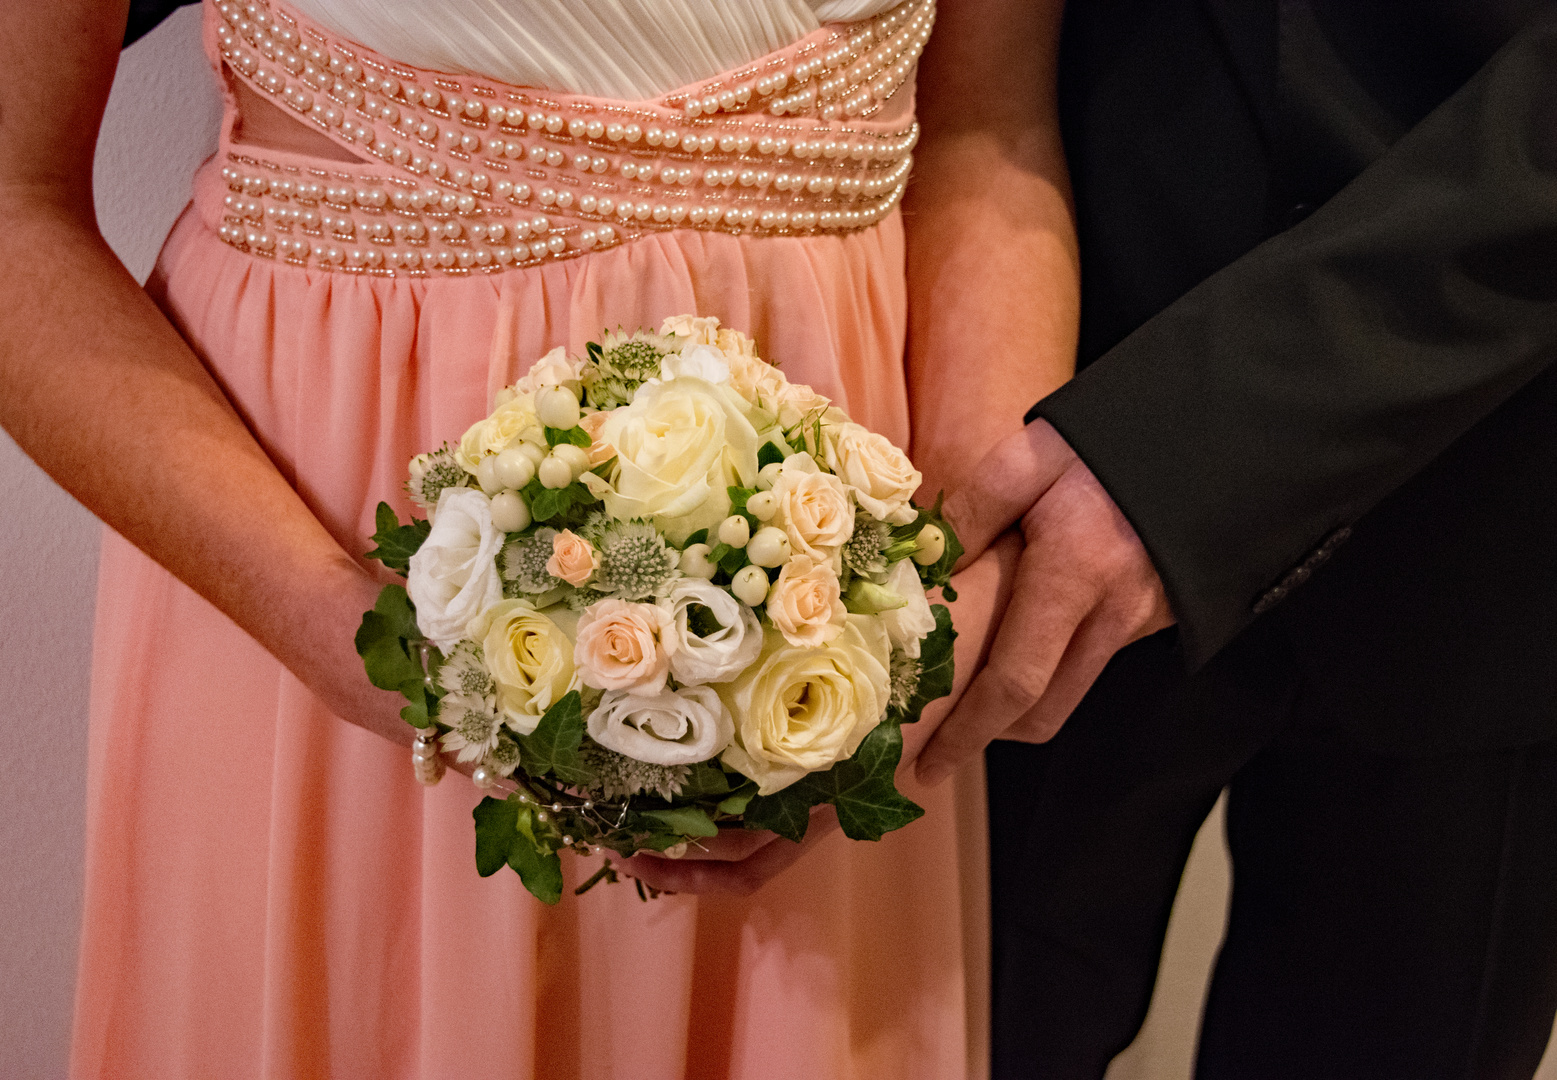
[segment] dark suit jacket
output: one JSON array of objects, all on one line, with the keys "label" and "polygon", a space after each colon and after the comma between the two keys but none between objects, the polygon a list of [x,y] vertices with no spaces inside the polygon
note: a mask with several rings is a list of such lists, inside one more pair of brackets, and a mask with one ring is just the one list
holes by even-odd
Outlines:
[{"label": "dark suit jacket", "polygon": [[1557,12],[1552,4],[1501,0],[1071,0],[1062,49],[1062,106],[1082,244],[1083,316],[1079,377],[1034,408],[1069,440],[1134,523],[1166,583],[1188,665],[1198,668],[1258,619],[1286,636],[1302,707],[1378,745],[1430,749],[1513,744],[1557,735],[1557,183]]}]

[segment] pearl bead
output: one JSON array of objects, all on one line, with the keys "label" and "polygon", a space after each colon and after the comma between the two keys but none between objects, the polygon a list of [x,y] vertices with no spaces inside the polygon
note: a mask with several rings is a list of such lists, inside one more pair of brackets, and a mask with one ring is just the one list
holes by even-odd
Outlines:
[{"label": "pearl bead", "polygon": [[472,771],[471,778],[474,785],[482,789],[489,789],[495,786],[498,780],[496,773],[485,765],[479,765]]}]

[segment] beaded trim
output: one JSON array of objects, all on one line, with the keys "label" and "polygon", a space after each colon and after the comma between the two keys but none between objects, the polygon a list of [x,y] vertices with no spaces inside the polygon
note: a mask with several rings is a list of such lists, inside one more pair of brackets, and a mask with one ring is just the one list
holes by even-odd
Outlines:
[{"label": "beaded trim", "polygon": [[912,0],[862,23],[823,31],[725,77],[651,102],[604,102],[408,68],[331,37],[281,5],[263,0],[208,0],[216,48],[233,75],[342,144],[379,162],[296,165],[267,160],[228,146],[221,239],[252,254],[325,269],[385,275],[490,272],[579,255],[657,230],[689,228],[761,235],[806,235],[862,229],[882,220],[901,200],[919,127],[873,120],[911,76],[934,19],[934,0]]}]

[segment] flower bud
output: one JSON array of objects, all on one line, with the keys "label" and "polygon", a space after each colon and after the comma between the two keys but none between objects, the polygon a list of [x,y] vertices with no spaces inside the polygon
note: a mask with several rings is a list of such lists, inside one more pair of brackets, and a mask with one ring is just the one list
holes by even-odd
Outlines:
[{"label": "flower bud", "polygon": [[524,488],[534,478],[536,464],[522,448],[512,447],[502,451],[494,458],[496,479],[506,488],[516,490]]},{"label": "flower bud", "polygon": [[571,444],[561,444],[552,449],[552,456],[566,463],[574,480],[588,470],[590,465],[588,450]]},{"label": "flower bud", "polygon": [[742,568],[734,575],[730,587],[733,594],[749,606],[755,607],[766,600],[769,589],[769,581],[763,569],[755,565],[749,565]]},{"label": "flower bud", "polygon": [[776,515],[778,508],[777,498],[769,491],[759,491],[748,499],[746,510],[760,521],[765,522],[769,521]]},{"label": "flower bud", "polygon": [[946,538],[944,532],[936,525],[928,524],[919,532],[916,539],[917,547],[911,556],[914,562],[923,566],[934,565],[943,557],[946,549]]},{"label": "flower bud", "polygon": [[719,567],[707,558],[712,549],[705,543],[691,544],[682,552],[679,567],[684,576],[710,580],[714,577]]},{"label": "flower bud", "polygon": [[574,475],[568,462],[554,454],[543,459],[537,471],[543,487],[550,489],[558,489],[566,487],[573,482]]},{"label": "flower bud", "polygon": [[505,486],[497,476],[495,456],[488,455],[482,457],[477,466],[476,478],[483,492],[489,495],[493,495],[503,490]]},{"label": "flower bud", "polygon": [[765,526],[752,536],[746,547],[747,556],[753,564],[763,567],[777,567],[787,561],[790,555],[790,542],[788,536],[781,530],[772,526]]},{"label": "flower bud", "polygon": [[566,430],[575,427],[578,423],[580,415],[578,398],[569,390],[561,386],[554,386],[542,390],[537,394],[536,411],[538,417],[544,425],[553,428]]},{"label": "flower bud", "polygon": [[725,544],[732,548],[744,548],[747,544],[751,537],[751,533],[749,523],[743,515],[731,515],[720,524],[717,535],[720,542]]},{"label": "flower bud", "polygon": [[843,598],[846,609],[853,614],[873,615],[902,608],[907,605],[907,600],[899,593],[885,586],[875,584],[862,577],[856,577],[850,584]]},{"label": "flower bud", "polygon": [[767,491],[773,487],[782,469],[782,463],[773,462],[761,468],[758,475],[756,486],[760,491]]},{"label": "flower bud", "polygon": [[494,526],[505,533],[519,532],[528,527],[532,520],[529,508],[517,492],[510,490],[498,493],[491,500],[491,515]]}]

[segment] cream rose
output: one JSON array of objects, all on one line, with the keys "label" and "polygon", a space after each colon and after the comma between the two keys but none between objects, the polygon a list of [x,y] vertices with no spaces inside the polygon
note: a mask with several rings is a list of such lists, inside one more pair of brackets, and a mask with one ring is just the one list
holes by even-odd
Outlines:
[{"label": "cream rose", "polygon": [[909,501],[924,479],[903,452],[882,435],[870,431],[859,424],[849,422],[823,429],[824,458],[830,468],[852,492],[859,506],[876,519],[898,525],[908,524],[915,519],[916,513]]},{"label": "cream rose", "polygon": [[754,612],[723,588],[698,578],[679,578],[672,584],[667,595],[660,603],[672,619],[677,646],[670,659],[670,669],[679,682],[690,685],[725,681],[745,670],[756,658],[762,646],[762,631]]},{"label": "cream rose", "polygon": [[660,331],[661,335],[688,338],[695,344],[716,345],[720,320],[716,317],[699,317],[691,315],[668,316],[663,322]]},{"label": "cream rose", "polygon": [[855,521],[855,511],[843,483],[835,476],[822,472],[811,455],[802,453],[787,457],[772,488],[778,507],[777,524],[785,530],[794,553],[806,555],[817,561],[836,562],[843,545],[852,537]]},{"label": "cream rose", "polygon": [[571,623],[573,614],[563,607],[543,614],[525,599],[502,600],[482,613],[468,628],[468,635],[482,644],[486,667],[497,687],[497,703],[506,725],[523,736],[534,731],[544,713],[572,687],[575,674],[572,642],[558,620]]},{"label": "cream rose", "polygon": [[648,519],[677,545],[695,530],[714,527],[729,514],[728,486],[753,486],[757,471],[757,436],[735,393],[697,378],[685,377],[642,387],[630,404],[609,412],[600,429],[600,439],[615,449],[617,459],[604,478],[588,472],[579,478],[604,503],[607,514],[618,520]]},{"label": "cream rose", "polygon": [[583,374],[585,359],[569,356],[563,347],[557,347],[535,362],[522,378],[518,380],[514,387],[515,392],[522,394],[533,394],[541,389],[553,386],[564,385],[577,389]]},{"label": "cream rose", "polygon": [[581,586],[591,577],[600,564],[600,555],[589,541],[564,528],[553,536],[553,553],[546,563],[546,569],[551,575],[576,587]]},{"label": "cream rose", "polygon": [[769,593],[766,608],[769,619],[791,645],[815,647],[831,641],[842,632],[848,614],[842,602],[838,576],[828,563],[815,561],[804,555],[797,555],[783,566]]},{"label": "cream rose", "polygon": [[467,430],[455,452],[456,460],[467,471],[474,473],[483,457],[500,452],[523,441],[530,441],[545,446],[545,429],[536,415],[534,394],[517,392],[496,408],[488,418],[479,421]]},{"label": "cream rose", "polygon": [[476,488],[445,488],[439,497],[432,528],[418,551],[410,557],[406,590],[416,608],[418,629],[444,651],[463,636],[467,624],[487,607],[502,599],[502,586],[495,559],[506,538],[492,523],[489,499]]},{"label": "cream rose", "polygon": [[736,719],[734,740],[721,757],[723,762],[758,783],[761,795],[768,795],[852,755],[882,717],[888,704],[890,647],[885,629],[871,617],[850,616],[842,633],[825,649],[790,645],[777,633],[767,633],[762,655],[754,666],[730,683],[715,687]]},{"label": "cream rose", "polygon": [[607,599],[595,603],[585,610],[578,623],[573,659],[585,683],[600,689],[652,694],[664,686],[676,640],[670,616],[665,610],[652,604]]},{"label": "cream rose", "polygon": [[894,564],[886,579],[885,587],[905,599],[905,606],[882,612],[879,616],[893,645],[910,657],[917,659],[920,655],[922,639],[935,629],[936,623],[917,570],[911,559],[905,558]]},{"label": "cream rose", "polygon": [[689,686],[674,691],[663,688],[654,694],[643,696],[609,690],[587,720],[588,734],[599,744],[635,760],[662,765],[688,764],[709,760],[725,749],[733,739],[733,721],[725,704],[710,686]]}]

